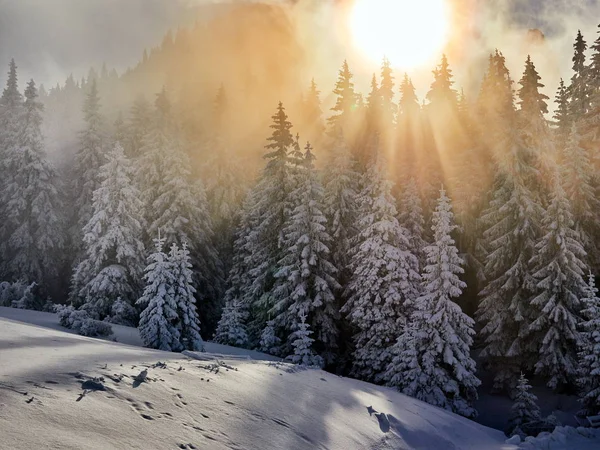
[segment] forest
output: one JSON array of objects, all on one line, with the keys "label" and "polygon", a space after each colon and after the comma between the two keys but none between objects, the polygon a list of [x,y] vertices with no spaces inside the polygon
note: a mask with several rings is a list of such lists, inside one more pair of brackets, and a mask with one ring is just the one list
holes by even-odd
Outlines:
[{"label": "forest", "polygon": [[[527,396],[528,378],[540,380],[553,390],[581,396],[583,415],[600,414],[600,301],[594,278],[600,271],[600,39],[589,42],[578,32],[573,47],[571,79],[561,80],[553,100],[541,92],[544,80],[529,56],[519,74],[510,73],[501,48],[490,53],[478,92],[468,96],[454,81],[452,62],[444,55],[433,69],[427,94],[419,99],[410,76],[397,72],[385,57],[364,96],[355,85],[352,67],[344,60],[333,87],[302,83],[294,73],[293,52],[283,52],[274,44],[252,61],[266,76],[215,78],[194,80],[195,65],[208,61],[225,71],[228,65],[222,53],[196,44],[215,29],[198,26],[170,33],[135,66],[121,75],[106,66],[48,89],[19,80],[17,62],[10,61],[0,107],[0,305],[58,312],[61,323],[88,335],[104,334],[112,323],[138,327],[146,346],[169,351],[201,350],[205,340],[262,351],[301,364],[396,388],[401,392],[468,417],[475,417],[480,368],[495,374],[494,390]],[[177,69],[157,78],[159,71],[177,61]],[[323,106],[324,91],[334,99],[331,108]],[[272,30],[274,43],[283,30]]]}]

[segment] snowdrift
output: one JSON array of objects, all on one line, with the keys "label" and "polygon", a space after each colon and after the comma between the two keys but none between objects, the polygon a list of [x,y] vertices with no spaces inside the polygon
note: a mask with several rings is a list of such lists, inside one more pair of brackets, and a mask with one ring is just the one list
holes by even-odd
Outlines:
[{"label": "snowdrift", "polygon": [[[314,370],[300,370],[296,367],[276,361],[243,360],[239,358],[205,361],[178,354],[155,351],[71,334],[0,318],[0,448],[13,449],[46,448],[95,449],[299,449],[511,449],[516,447],[506,444],[502,433],[402,395],[392,390]],[[226,353],[228,347],[220,346],[219,353]]]}]

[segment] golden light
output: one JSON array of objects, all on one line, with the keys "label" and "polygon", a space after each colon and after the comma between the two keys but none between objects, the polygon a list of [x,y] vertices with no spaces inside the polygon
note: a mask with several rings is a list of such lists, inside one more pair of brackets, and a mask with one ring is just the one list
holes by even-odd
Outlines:
[{"label": "golden light", "polygon": [[446,4],[447,0],[356,0],[351,12],[350,23],[354,44],[367,58],[380,62],[383,57],[387,57],[392,65],[399,68],[410,69],[429,62],[441,53],[448,37],[450,16]]}]

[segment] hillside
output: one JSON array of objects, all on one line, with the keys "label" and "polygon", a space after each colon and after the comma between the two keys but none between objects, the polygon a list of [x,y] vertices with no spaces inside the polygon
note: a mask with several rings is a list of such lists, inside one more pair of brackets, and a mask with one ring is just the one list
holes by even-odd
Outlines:
[{"label": "hillside", "polygon": [[[509,449],[514,447],[505,445],[502,433],[384,388],[314,370],[297,370],[296,366],[275,362],[248,360],[197,361],[178,354],[161,352],[79,336],[0,318],[0,430],[5,448],[17,449],[34,448],[110,449],[123,448],[298,449],[398,449],[402,448]],[[89,386],[84,382],[101,377],[104,391],[82,388]],[[134,378],[147,369],[146,382],[136,383]]]}]

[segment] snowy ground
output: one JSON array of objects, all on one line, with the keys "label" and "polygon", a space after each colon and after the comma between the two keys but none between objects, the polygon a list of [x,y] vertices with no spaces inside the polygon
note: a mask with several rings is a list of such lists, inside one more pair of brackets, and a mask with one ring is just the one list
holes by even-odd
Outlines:
[{"label": "snowy ground", "polygon": [[[267,356],[253,351],[250,359],[242,360],[241,350],[209,344],[209,352],[234,355],[221,360],[200,361],[178,354],[155,351],[123,344],[127,339],[120,327],[115,327],[119,343],[89,338],[62,332],[51,314],[0,308],[0,316],[12,316],[14,320],[0,319],[0,448],[15,449],[45,448],[98,449],[249,449],[517,449],[506,443],[502,433],[402,395],[392,390],[314,370],[298,370],[295,366],[267,360]],[[600,439],[592,440],[573,432],[564,443],[552,439],[563,449],[583,449],[600,448]],[[144,369],[148,377],[141,383],[134,380]],[[95,378],[103,379],[98,386],[88,381]]]}]

